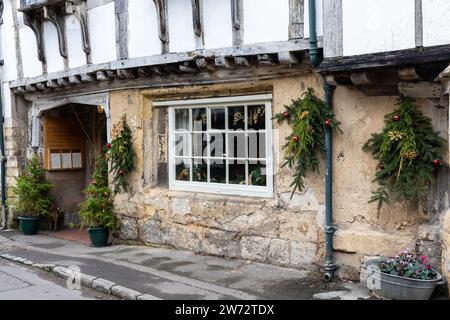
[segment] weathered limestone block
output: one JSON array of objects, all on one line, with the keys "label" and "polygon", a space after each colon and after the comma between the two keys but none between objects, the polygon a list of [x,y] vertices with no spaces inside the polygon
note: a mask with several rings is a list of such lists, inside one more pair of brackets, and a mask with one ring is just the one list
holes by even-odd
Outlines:
[{"label": "weathered limestone block", "polygon": [[160,221],[153,219],[151,219],[141,223],[139,230],[139,235],[138,235],[140,240],[146,243],[158,244],[162,244],[163,242],[163,234],[162,225]]},{"label": "weathered limestone block", "polygon": [[191,211],[191,206],[190,199],[186,198],[172,198],[171,201],[171,211],[173,214],[183,216],[189,214]]},{"label": "weathered limestone block", "polygon": [[415,248],[416,239],[414,235],[409,233],[389,233],[372,230],[368,225],[367,229],[358,230],[352,229],[346,229],[342,230],[340,229],[335,233],[334,246],[335,250],[344,252],[357,253],[368,255],[394,255],[404,248],[411,250]]},{"label": "weathered limestone block", "polygon": [[280,266],[285,266],[289,265],[290,260],[289,249],[290,249],[290,245],[289,241],[278,239],[271,239],[269,246],[269,248],[266,262],[271,264],[282,265]]},{"label": "weathered limestone block", "polygon": [[293,196],[291,200],[291,192],[285,192],[280,194],[281,199],[285,205],[289,210],[298,211],[315,211],[319,210],[319,203],[312,189],[308,189],[302,194],[297,194],[296,192]]},{"label": "weathered limestone block", "polygon": [[345,280],[358,281],[360,280],[361,258],[361,255],[354,253],[334,252],[334,258],[335,262],[339,267],[337,271],[337,276],[341,279]]},{"label": "weathered limestone block", "polygon": [[[441,234],[442,240],[442,251],[441,255],[442,259],[441,264],[441,268],[443,276],[447,281],[450,281],[450,209],[443,215],[442,222],[442,230]],[[449,288],[449,294],[450,292],[450,286]]]},{"label": "weathered limestone block", "polygon": [[201,252],[202,246],[202,238],[201,234],[205,232],[204,228],[193,226],[184,226],[176,224],[172,224],[168,225],[163,225],[162,232],[162,242],[165,244],[170,245],[176,248],[189,250],[196,252]]},{"label": "weathered limestone block", "polygon": [[280,238],[284,239],[302,241],[313,242],[317,241],[318,228],[317,221],[317,213],[306,213],[291,212],[287,211],[280,214],[280,223],[279,232]]},{"label": "weathered limestone block", "polygon": [[245,259],[254,261],[265,262],[267,258],[269,248],[271,239],[262,237],[250,236],[246,236],[242,238],[242,258]]},{"label": "weathered limestone block", "polygon": [[137,220],[133,218],[125,217],[121,217],[120,222],[120,226],[119,235],[120,239],[127,240],[137,240],[138,238],[139,232],[139,228]]},{"label": "weathered limestone block", "polygon": [[222,231],[213,229],[210,229],[206,234],[204,239],[202,243],[202,249],[205,253],[213,255],[222,256],[233,258],[241,258],[241,243],[239,238],[238,240],[239,235],[233,232]]},{"label": "weathered limestone block", "polygon": [[298,268],[306,269],[311,267],[314,263],[316,259],[317,247],[316,243],[303,242],[297,241],[290,241],[290,266]]}]

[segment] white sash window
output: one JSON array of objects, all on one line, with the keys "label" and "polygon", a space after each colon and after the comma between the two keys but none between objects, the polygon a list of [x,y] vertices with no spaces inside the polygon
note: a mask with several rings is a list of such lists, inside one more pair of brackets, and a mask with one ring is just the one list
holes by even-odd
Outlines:
[{"label": "white sash window", "polygon": [[271,95],[257,95],[251,96],[188,100],[165,102],[156,102],[154,106],[169,106],[169,183],[171,189],[176,190],[263,197],[271,197],[273,193],[272,125]]}]

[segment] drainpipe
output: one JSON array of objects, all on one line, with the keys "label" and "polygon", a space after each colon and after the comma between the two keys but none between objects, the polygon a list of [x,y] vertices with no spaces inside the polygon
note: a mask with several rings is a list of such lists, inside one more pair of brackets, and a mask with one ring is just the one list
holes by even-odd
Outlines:
[{"label": "drainpipe", "polygon": [[[332,132],[332,128],[326,126],[325,131],[326,161],[325,178],[325,251],[325,259],[324,270],[325,268],[324,280],[327,282],[331,281],[337,268],[333,258],[333,237],[335,232],[335,228],[333,225],[333,206],[332,195],[333,191],[332,186]],[[309,47],[309,54],[312,65],[316,68],[321,64],[317,42],[316,21],[316,9],[315,0],[308,0],[309,14]],[[330,86],[325,79],[324,88],[324,92],[326,105],[331,109],[333,108],[333,93],[334,87]]]},{"label": "drainpipe", "polygon": [[[333,147],[332,141],[333,135],[332,127],[325,127],[325,134],[326,158],[325,183],[325,259],[325,266],[324,264],[325,271],[324,280],[327,282],[331,281],[337,268],[333,258],[333,237],[336,229],[333,225],[333,184],[332,174],[333,172],[333,159],[332,161]],[[333,95],[334,87],[330,86],[325,80],[324,87],[325,101],[328,108],[333,109]]]},{"label": "drainpipe", "polygon": [[[6,167],[5,163],[6,163],[5,151],[4,142],[4,111],[2,95],[3,75],[3,66],[4,62],[3,59],[0,59],[0,174],[1,202],[2,209],[1,207],[3,225],[2,228],[7,230],[8,226],[8,213],[6,205],[6,173],[5,171]],[[2,16],[4,7],[3,0],[0,0],[0,25],[3,24]],[[0,46],[0,53],[2,52],[2,48]],[[1,32],[0,34],[0,40],[1,38]]]},{"label": "drainpipe", "polygon": [[318,67],[320,63],[318,45],[317,41],[316,22],[316,5],[315,0],[308,0],[309,16],[309,54],[312,65],[316,68]]}]

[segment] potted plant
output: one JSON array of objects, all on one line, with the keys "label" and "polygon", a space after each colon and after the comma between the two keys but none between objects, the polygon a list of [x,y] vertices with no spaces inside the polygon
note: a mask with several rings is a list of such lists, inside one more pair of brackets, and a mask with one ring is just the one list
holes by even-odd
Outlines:
[{"label": "potted plant", "polygon": [[23,174],[16,179],[16,185],[12,188],[12,192],[16,197],[13,201],[19,214],[20,229],[24,235],[33,235],[37,233],[39,228],[39,217],[44,216],[49,214],[54,201],[48,194],[49,190],[53,187],[50,183],[45,182],[44,177],[45,172],[37,156],[35,154],[32,159],[28,161],[28,163]]},{"label": "potted plant", "polygon": [[118,226],[118,219],[114,212],[113,204],[112,193],[108,185],[108,174],[107,153],[108,147],[104,147],[99,159],[90,184],[84,191],[86,195],[86,200],[80,205],[80,213],[81,227],[87,227],[90,239],[93,246],[98,247],[107,246],[110,231],[115,231]]},{"label": "potted plant", "polygon": [[368,287],[376,297],[399,300],[428,300],[431,296],[436,286],[444,283],[441,275],[431,266],[427,257],[423,255],[419,257],[411,253],[406,250],[402,250],[396,257],[382,257],[368,261],[362,266],[368,271]]}]

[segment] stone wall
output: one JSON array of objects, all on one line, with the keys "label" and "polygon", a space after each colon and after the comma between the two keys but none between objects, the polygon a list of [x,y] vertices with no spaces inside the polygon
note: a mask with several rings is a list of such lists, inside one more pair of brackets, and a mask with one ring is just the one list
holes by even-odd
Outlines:
[{"label": "stone wall", "polygon": [[[117,196],[115,204],[121,216],[122,226],[119,236],[126,240],[138,240],[148,243],[168,245],[201,253],[246,259],[298,268],[310,268],[323,262],[324,218],[323,171],[318,175],[311,174],[307,179],[307,189],[290,199],[290,187],[292,172],[288,169],[278,167],[275,179],[275,198],[265,199],[186,192],[168,191],[167,180],[167,147],[166,109],[152,107],[152,100],[220,96],[235,94],[248,94],[273,91],[273,113],[280,112],[290,100],[299,96],[309,87],[313,87],[318,95],[322,97],[322,84],[320,78],[312,73],[293,78],[219,85],[116,92],[111,93],[111,107],[113,124],[125,112],[134,131],[136,149],[138,156],[138,170],[131,175],[131,192]],[[334,99],[336,116],[342,123],[343,134],[334,136],[334,220],[338,230],[335,236],[336,260],[341,267],[339,273],[340,277],[358,280],[360,264],[367,257],[383,254],[394,254],[403,248],[417,249],[438,261],[440,257],[439,219],[444,208],[448,208],[448,170],[442,174],[432,191],[429,205],[425,208],[414,208],[401,204],[386,205],[379,213],[376,204],[367,204],[371,192],[377,187],[372,183],[377,165],[370,155],[363,152],[362,147],[372,133],[381,131],[384,115],[392,111],[396,102],[396,97],[367,97],[355,89],[338,87]],[[425,99],[419,102],[424,111],[430,115],[444,135],[448,134],[447,110],[433,109]],[[274,123],[275,134],[274,143],[275,163],[279,165],[282,155],[281,147],[289,129],[287,125]]]}]

